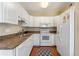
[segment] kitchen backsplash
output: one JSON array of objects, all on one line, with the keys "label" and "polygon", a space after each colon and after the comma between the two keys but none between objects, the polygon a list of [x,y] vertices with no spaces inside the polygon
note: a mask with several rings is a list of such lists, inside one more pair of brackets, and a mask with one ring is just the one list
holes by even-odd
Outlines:
[{"label": "kitchen backsplash", "polygon": [[[21,31],[21,27],[14,25],[4,24],[0,24],[0,36],[5,35],[16,33],[17,33]],[[5,27],[5,25],[6,25],[6,26]]]}]

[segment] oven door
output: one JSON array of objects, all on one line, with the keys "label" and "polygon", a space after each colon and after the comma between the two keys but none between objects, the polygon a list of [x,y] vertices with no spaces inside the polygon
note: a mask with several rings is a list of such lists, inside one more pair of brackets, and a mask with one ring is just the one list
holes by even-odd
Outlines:
[{"label": "oven door", "polygon": [[52,41],[51,36],[50,34],[41,34],[40,37],[41,35],[40,44],[42,46],[47,46],[51,45]]}]

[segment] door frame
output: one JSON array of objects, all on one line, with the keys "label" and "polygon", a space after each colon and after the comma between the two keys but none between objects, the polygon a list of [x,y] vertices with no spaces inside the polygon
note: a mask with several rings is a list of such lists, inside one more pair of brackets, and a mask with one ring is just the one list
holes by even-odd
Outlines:
[{"label": "door frame", "polygon": [[75,11],[74,13],[75,10],[74,5],[72,8],[71,6],[70,17],[71,15],[70,20],[70,56],[74,56],[75,54],[74,48],[75,50],[74,45],[75,39],[74,35],[75,33],[74,34],[75,30],[74,32],[75,26],[74,28],[75,23],[74,25],[75,20],[74,22],[75,18],[74,15],[75,17]]}]

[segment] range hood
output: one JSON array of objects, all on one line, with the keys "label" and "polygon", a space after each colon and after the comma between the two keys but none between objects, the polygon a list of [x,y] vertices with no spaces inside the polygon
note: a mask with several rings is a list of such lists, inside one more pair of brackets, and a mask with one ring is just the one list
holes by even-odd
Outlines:
[{"label": "range hood", "polygon": [[40,27],[50,27],[50,23],[40,23]]}]

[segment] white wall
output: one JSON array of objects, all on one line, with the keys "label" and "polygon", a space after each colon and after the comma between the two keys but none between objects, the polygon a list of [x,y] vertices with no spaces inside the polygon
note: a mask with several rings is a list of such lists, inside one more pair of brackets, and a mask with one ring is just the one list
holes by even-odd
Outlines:
[{"label": "white wall", "polygon": [[75,3],[75,22],[74,20],[75,24],[74,27],[75,25],[75,41],[74,39],[75,43],[75,51],[74,49],[75,53],[75,56],[79,56],[79,2],[77,3]]},{"label": "white wall", "polygon": [[2,2],[0,2],[0,22],[2,22]]},{"label": "white wall", "polygon": [[[60,53],[60,54],[65,56],[65,55],[69,56],[70,55],[74,55],[74,12],[73,8],[71,8],[69,9],[63,13],[59,16],[60,18],[59,17],[60,21],[60,23],[61,24],[57,25],[57,32],[58,30],[57,34],[56,38],[57,36],[56,41],[60,41],[58,42],[56,42],[57,48]],[[66,22],[62,22],[64,21],[64,16],[66,16],[69,15],[69,19],[66,18]]]}]

